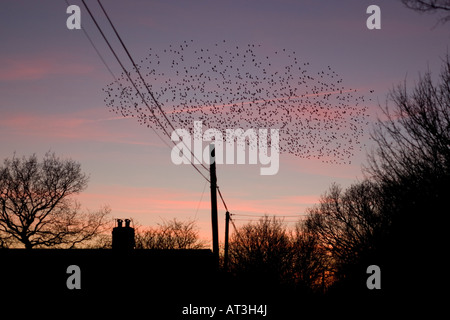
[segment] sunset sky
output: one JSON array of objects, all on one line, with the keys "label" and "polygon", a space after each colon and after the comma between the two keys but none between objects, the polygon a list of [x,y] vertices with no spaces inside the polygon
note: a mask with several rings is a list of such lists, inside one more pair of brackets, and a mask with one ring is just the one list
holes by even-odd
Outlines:
[{"label": "sunset sky", "polygon": [[[394,85],[407,80],[408,86],[413,86],[419,75],[429,70],[437,75],[443,56],[449,51],[450,35],[447,25],[437,24],[438,16],[418,13],[405,8],[399,0],[374,1],[352,0],[333,1],[261,0],[222,0],[134,1],[103,0],[103,4],[134,59],[140,61],[148,56],[149,51],[193,40],[197,46],[206,48],[224,40],[231,46],[245,46],[250,43],[260,44],[269,51],[290,50],[319,71],[330,65],[342,78],[345,87],[356,89],[358,93],[371,98],[364,103],[368,109],[367,124],[363,127],[365,134],[360,140],[366,145],[351,157],[351,164],[328,164],[319,159],[307,159],[293,155],[281,154],[278,174],[265,176],[259,174],[260,165],[222,165],[217,167],[218,184],[231,213],[253,215],[271,214],[281,216],[289,223],[305,213],[305,209],[317,203],[320,195],[334,182],[347,186],[363,178],[361,167],[374,144],[369,140],[369,133],[379,113],[378,104],[385,104],[387,93]],[[139,124],[134,118],[126,118],[109,111],[105,104],[105,87],[114,81],[82,30],[70,30],[66,27],[67,5],[64,0],[26,1],[3,1],[0,5],[0,158],[36,154],[41,158],[49,150],[60,156],[71,158],[81,163],[83,171],[90,175],[89,187],[78,197],[84,208],[94,210],[103,205],[110,205],[113,218],[131,218],[141,226],[150,226],[175,218],[182,220],[193,219],[197,221],[202,239],[209,240],[211,236],[209,184],[189,165],[174,165],[171,160],[171,149],[158,138],[152,130]],[[117,78],[121,70],[80,1],[68,0],[81,7],[81,24]],[[381,30],[369,30],[366,26],[367,6],[377,4],[381,10]],[[95,0],[87,2],[110,38],[114,36]],[[219,233],[223,242],[225,210],[219,201]],[[112,42],[130,71],[131,66],[116,39]]]}]

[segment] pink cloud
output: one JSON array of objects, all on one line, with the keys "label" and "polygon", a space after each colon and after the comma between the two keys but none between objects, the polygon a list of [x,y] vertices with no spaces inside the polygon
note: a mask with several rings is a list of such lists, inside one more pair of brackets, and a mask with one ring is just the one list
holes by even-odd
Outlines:
[{"label": "pink cloud", "polygon": [[91,66],[67,60],[62,60],[57,57],[45,56],[47,57],[31,56],[21,57],[2,57],[3,62],[0,66],[0,81],[34,80],[41,79],[53,75],[63,75],[86,74],[90,73],[95,69]]},{"label": "pink cloud", "polygon": [[[127,215],[135,218],[142,223],[147,223],[155,218],[171,216],[186,216],[193,215],[193,213],[198,206],[201,196],[201,192],[196,192],[154,187],[135,187],[119,185],[97,185],[91,187],[83,193],[79,195],[79,199],[89,207],[97,207],[106,204],[111,206],[114,215]],[[211,205],[206,201],[200,203],[200,209],[207,209]],[[203,196],[204,201],[209,197]]]},{"label": "pink cloud", "polygon": [[[137,187],[118,185],[93,185],[78,197],[82,204],[88,208],[94,210],[107,203],[112,209],[112,218],[130,218],[143,227],[152,227],[165,220],[177,219],[183,221],[195,219],[198,227],[201,239],[209,240],[211,236],[211,225],[209,192],[207,188],[202,197],[202,192],[187,190],[158,187]],[[312,195],[286,196],[277,196],[270,198],[249,200],[239,198],[227,197],[227,203],[230,207],[231,213],[235,214],[236,225],[249,222],[248,220],[257,221],[263,214],[278,216],[283,219],[291,226],[303,216],[306,208],[318,203],[319,195]],[[219,221],[220,237],[223,237],[224,225],[224,209],[219,202]],[[238,216],[241,214],[255,216]]]},{"label": "pink cloud", "polygon": [[103,117],[100,113],[100,108],[94,111],[80,112],[72,114],[47,114],[41,115],[28,113],[4,114],[0,119],[0,124],[2,128],[15,136],[39,137],[49,139],[65,140],[69,139],[74,140],[84,140],[141,145],[157,145],[157,142],[144,141],[134,135],[130,131],[118,130],[116,126],[111,126],[110,122],[127,120],[122,117]]},{"label": "pink cloud", "polygon": [[233,211],[237,214],[248,214],[263,215],[265,214],[279,216],[288,215],[301,216],[307,207],[309,207],[318,202],[318,195],[308,195],[294,196],[281,196],[267,197],[264,199],[251,200],[245,199],[233,199],[227,200],[232,203]]},{"label": "pink cloud", "polygon": [[326,163],[327,159],[325,157],[309,159],[305,159],[289,155],[283,156],[281,162],[283,165],[288,167],[284,169],[295,172],[304,173],[310,175],[317,175],[331,178],[330,183],[336,178],[343,179],[341,178],[354,180],[363,176],[361,169],[361,163],[365,158],[365,154],[362,150],[355,158],[355,160],[350,164],[346,164]]},{"label": "pink cloud", "polygon": [[[202,193],[194,191],[152,187],[137,187],[114,185],[96,185],[80,195],[80,200],[94,207],[104,204],[109,204],[116,214],[128,214],[146,220],[151,216],[170,216],[175,215],[188,217],[195,215],[196,209],[210,211],[209,191],[205,192],[201,203]],[[253,200],[234,198],[227,198],[227,202],[236,214],[280,215],[295,215],[299,216],[304,213],[304,208],[309,207],[318,202],[320,196],[316,195],[301,195],[299,196],[278,196],[271,198]],[[223,211],[222,205],[219,203],[219,210]]]}]

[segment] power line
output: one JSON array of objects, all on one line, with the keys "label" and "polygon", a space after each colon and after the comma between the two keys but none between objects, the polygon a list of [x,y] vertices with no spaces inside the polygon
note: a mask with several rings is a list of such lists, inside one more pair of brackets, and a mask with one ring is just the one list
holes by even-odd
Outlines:
[{"label": "power line", "polygon": [[233,226],[235,234],[242,240],[240,241],[244,241],[241,236],[241,235],[238,231],[235,225],[233,220],[235,219],[231,219],[231,216],[230,219],[229,219]]},{"label": "power line", "polygon": [[[141,99],[147,107],[165,134],[169,137],[171,136],[169,134],[154,113],[153,109],[150,107],[142,94],[132,79],[129,73],[124,66],[102,30],[94,16],[84,0],[81,1],[88,12],[91,18],[104,39],[115,58],[121,67],[124,73],[127,77],[137,92]],[[143,81],[142,76],[137,68],[128,51],[124,45],[121,39],[119,38],[127,53],[132,61],[135,68]],[[210,181],[191,161],[190,163],[194,168],[205,180]],[[114,30],[115,29],[111,21],[108,16],[107,17]],[[161,108],[159,107],[161,111],[167,120],[167,118]],[[144,80],[144,84],[149,91],[148,87]],[[151,95],[155,102],[156,100],[152,94]],[[208,170],[203,164],[201,165],[207,170]],[[117,37],[119,35],[115,30]],[[102,7],[104,13],[107,15],[106,13]],[[171,140],[174,144],[176,146],[175,142]],[[156,102],[157,106],[160,105]],[[100,5],[102,4],[98,1]]]},{"label": "power line", "polygon": [[199,208],[203,198],[204,193],[206,189],[207,182],[206,180],[203,188],[202,194],[197,207],[194,220],[196,220]]},{"label": "power line", "polygon": [[[98,50],[90,36],[88,34],[85,28],[81,27],[82,30],[84,34],[90,43],[93,48],[104,65],[110,74],[117,83],[118,81],[111,69],[106,62],[99,50]],[[70,5],[68,1],[68,0],[65,0],[66,3],[69,7]]]},{"label": "power line", "polygon": [[[239,218],[237,219],[235,218],[232,220],[236,221],[240,221],[255,222],[259,222],[259,220],[251,219],[243,219]],[[284,220],[281,222],[286,223],[296,223],[300,221],[296,220]]]},{"label": "power line", "polygon": [[[123,88],[123,86],[118,80],[102,55],[89,35],[85,28],[82,27],[81,29],[93,48],[96,53],[116,83],[122,88]],[[152,130],[163,143],[169,148],[170,148],[170,146],[158,133],[153,127],[150,127]],[[68,1],[69,0],[65,0],[65,1],[68,6],[70,5]],[[131,101],[128,97],[128,100],[131,105]]]},{"label": "power line", "polygon": [[229,211],[227,206],[225,202],[221,192],[219,186],[217,186],[217,190],[224,206],[226,211],[228,212]]},{"label": "power line", "polygon": [[263,215],[241,214],[233,214],[231,215],[238,216],[255,217],[271,217],[271,216],[279,218],[286,218],[293,217],[302,218],[305,216],[301,215],[267,215]]},{"label": "power line", "polygon": [[89,8],[85,2],[85,0],[81,0],[96,26],[111,51],[125,74],[128,78],[131,83],[144,103],[148,107],[155,119],[163,130],[168,136],[168,134],[164,127],[157,118],[154,114],[153,110],[148,106],[148,104],[142,94],[139,90],[124,66],[114,50],[106,37]]},{"label": "power line", "polygon": [[[83,4],[103,38],[127,77],[144,103],[166,135],[170,138],[169,134],[155,114],[152,108],[148,104],[146,100],[131,77],[113,48],[84,0],[82,0]],[[101,0],[97,0],[98,3],[103,12],[126,53],[139,77],[156,106],[171,128],[175,131],[175,129],[158,102],[141,74],[139,69],[115,27],[106,11],[100,1]],[[112,72],[88,35],[86,31],[84,31],[86,35],[101,59],[117,83],[121,86]],[[207,182],[211,182],[190,160],[189,162],[193,167]],[[228,208],[219,187],[217,188],[218,193],[227,212]],[[195,154],[190,150],[191,154],[201,165],[205,170],[209,172],[209,169],[196,158]],[[159,138],[165,142],[161,137],[157,134]],[[177,146],[174,141],[171,140],[175,146]],[[152,128],[155,133],[157,132]],[[187,156],[183,153],[186,158]]]},{"label": "power line", "polygon": [[[97,0],[97,1],[115,33],[121,44],[132,64],[135,70],[146,89],[156,106],[163,116],[173,131],[175,131],[174,127],[168,118],[148,86],[134,60],[128,50],[126,46],[122,40],[110,18],[100,1],[101,0]],[[191,150],[191,154],[200,164],[205,170],[209,171],[207,167],[199,160]],[[147,108],[153,113],[153,111],[146,103]]]}]

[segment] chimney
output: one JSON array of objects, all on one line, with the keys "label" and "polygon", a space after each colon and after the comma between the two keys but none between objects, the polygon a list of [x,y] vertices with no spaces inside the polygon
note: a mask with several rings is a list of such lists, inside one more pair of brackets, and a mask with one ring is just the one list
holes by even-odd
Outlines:
[{"label": "chimney", "polygon": [[134,237],[135,235],[134,228],[130,227],[131,219],[125,219],[125,227],[123,227],[123,219],[117,219],[117,226],[113,228],[112,235],[112,249],[117,250],[130,250],[134,249],[135,241]]}]

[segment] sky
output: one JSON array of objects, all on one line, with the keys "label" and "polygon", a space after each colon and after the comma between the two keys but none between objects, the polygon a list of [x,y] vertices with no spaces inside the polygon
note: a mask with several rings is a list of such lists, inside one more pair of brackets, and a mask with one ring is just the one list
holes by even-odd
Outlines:
[{"label": "sky", "polygon": [[[439,72],[441,60],[448,51],[450,36],[447,25],[437,24],[438,16],[418,13],[405,8],[400,1],[379,1],[345,0],[340,1],[254,0],[125,1],[103,0],[103,5],[135,61],[142,61],[153,52],[191,41],[196,48],[213,48],[216,43],[223,43],[222,48],[246,47],[250,43],[259,45],[268,56],[285,49],[303,62],[308,61],[311,70],[323,70],[330,66],[343,80],[343,85],[368,98],[362,103],[350,107],[367,109],[359,138],[361,148],[356,148],[346,163],[327,163],[325,158],[307,158],[286,153],[280,155],[279,170],[275,175],[260,175],[260,164],[225,164],[217,166],[218,185],[237,225],[265,214],[283,217],[289,225],[305,214],[307,208],[313,206],[333,182],[345,187],[365,178],[361,169],[374,145],[369,134],[392,87],[406,80],[409,87],[428,69],[435,75]],[[104,205],[111,206],[111,218],[131,218],[136,225],[151,226],[172,219],[197,221],[201,238],[211,241],[210,187],[206,180],[190,165],[175,165],[171,159],[172,144],[169,138],[156,128],[163,141],[151,129],[139,124],[135,118],[119,116],[106,106],[104,89],[115,80],[81,29],[67,29],[67,2],[60,0],[30,1],[1,1],[0,8],[0,159],[35,154],[42,158],[47,151],[78,161],[90,178],[88,188],[77,197],[85,209],[95,210]],[[67,1],[81,8],[81,25],[114,75],[119,78],[121,70],[80,0]],[[86,1],[129,71],[132,67],[101,12],[96,1]],[[366,8],[373,4],[379,5],[382,29],[368,29]],[[219,235],[223,242],[225,209],[219,200]],[[150,85],[164,87],[164,83],[158,79]],[[325,125],[321,134],[328,135]]]}]

